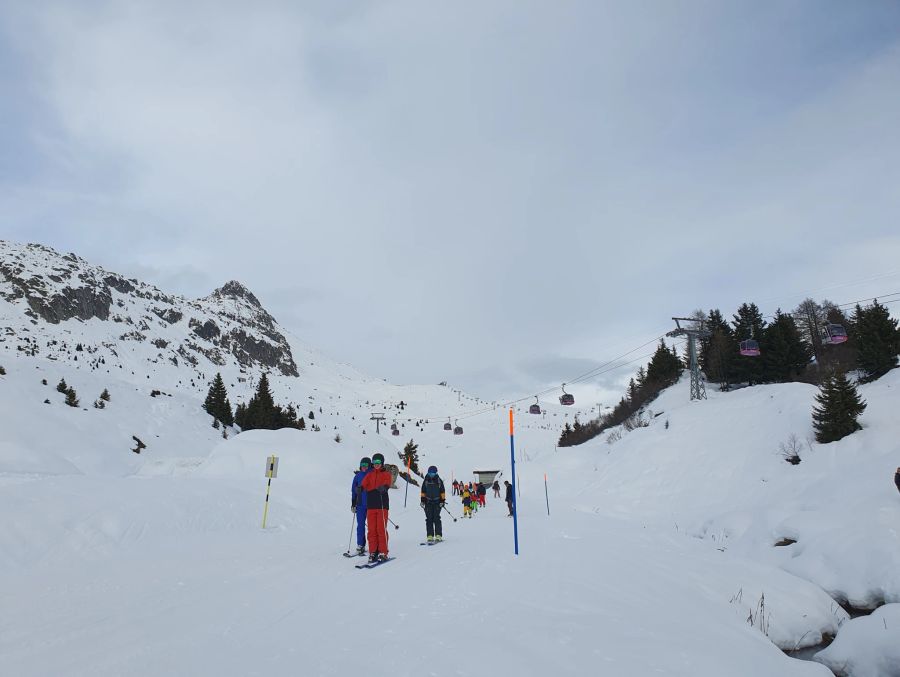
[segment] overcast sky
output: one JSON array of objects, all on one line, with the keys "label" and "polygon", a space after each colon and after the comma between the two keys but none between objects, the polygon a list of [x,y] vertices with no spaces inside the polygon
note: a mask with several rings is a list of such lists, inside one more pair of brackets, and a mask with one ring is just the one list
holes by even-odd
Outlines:
[{"label": "overcast sky", "polygon": [[[247,285],[286,328],[332,356],[396,383],[431,383],[444,380],[490,398],[535,392],[604,363],[672,328],[671,316],[717,307],[730,316],[743,301],[755,301],[765,313],[795,306],[805,295],[844,302],[900,290],[900,2],[884,1],[487,2],[85,2],[0,2],[0,238],[43,243],[184,296],[203,296],[233,277]],[[615,399],[636,365],[601,377],[584,396]]]}]

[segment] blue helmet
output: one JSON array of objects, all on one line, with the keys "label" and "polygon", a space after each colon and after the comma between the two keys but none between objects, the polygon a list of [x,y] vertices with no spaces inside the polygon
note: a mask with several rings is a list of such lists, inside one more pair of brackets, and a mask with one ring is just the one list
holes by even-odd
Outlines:
[{"label": "blue helmet", "polygon": [[363,457],[360,461],[359,465],[360,469],[367,468],[372,465],[371,464],[371,459],[368,457]]},{"label": "blue helmet", "polygon": [[437,475],[437,470],[436,466],[432,466],[434,465],[428,467],[427,474],[430,475]]}]

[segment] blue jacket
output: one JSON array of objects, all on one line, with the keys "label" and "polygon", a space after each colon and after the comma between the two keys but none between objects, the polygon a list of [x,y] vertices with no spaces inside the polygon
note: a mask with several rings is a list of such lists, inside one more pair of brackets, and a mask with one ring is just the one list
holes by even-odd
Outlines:
[{"label": "blue jacket", "polygon": [[370,470],[370,469],[365,471],[359,470],[355,472],[351,488],[351,506],[359,510],[366,511],[367,507],[367,492],[363,491],[360,485],[363,478]]}]

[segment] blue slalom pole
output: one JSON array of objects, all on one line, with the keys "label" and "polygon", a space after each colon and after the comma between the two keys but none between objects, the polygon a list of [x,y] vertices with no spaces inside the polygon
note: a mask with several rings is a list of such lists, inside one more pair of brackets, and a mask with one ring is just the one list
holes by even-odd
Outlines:
[{"label": "blue slalom pole", "polygon": [[514,418],[513,409],[510,407],[509,414],[510,444],[511,456],[512,492],[512,506],[514,530],[514,554],[519,555],[518,541],[516,487],[515,455],[514,446]]}]

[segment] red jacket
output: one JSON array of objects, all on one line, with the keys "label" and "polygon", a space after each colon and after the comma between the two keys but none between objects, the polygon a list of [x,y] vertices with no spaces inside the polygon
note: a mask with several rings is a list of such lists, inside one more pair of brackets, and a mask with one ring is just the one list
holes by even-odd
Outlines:
[{"label": "red jacket", "polygon": [[392,473],[382,467],[381,469],[374,468],[365,475],[361,482],[362,489],[367,492],[367,509],[389,509],[389,500],[387,491],[392,482]]}]

